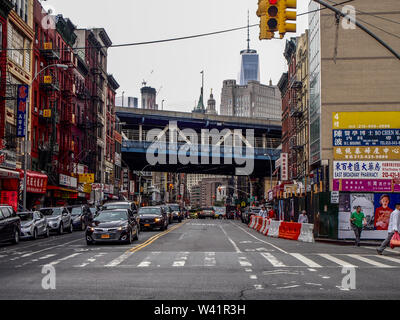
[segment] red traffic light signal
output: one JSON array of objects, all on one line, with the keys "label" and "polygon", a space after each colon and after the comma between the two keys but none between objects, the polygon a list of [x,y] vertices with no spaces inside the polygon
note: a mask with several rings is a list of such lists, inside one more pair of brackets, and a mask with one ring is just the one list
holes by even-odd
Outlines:
[{"label": "red traffic light signal", "polygon": [[273,5],[277,4],[277,1],[279,0],[269,0],[269,2],[272,6]]}]

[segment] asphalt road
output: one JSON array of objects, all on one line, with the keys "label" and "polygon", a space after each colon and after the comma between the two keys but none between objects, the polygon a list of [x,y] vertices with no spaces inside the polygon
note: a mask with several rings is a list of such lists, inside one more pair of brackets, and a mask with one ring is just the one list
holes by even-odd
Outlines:
[{"label": "asphalt road", "polygon": [[[400,299],[400,251],[387,249],[382,257],[377,255],[374,247],[339,246],[321,243],[306,243],[266,237],[238,221],[224,220],[186,220],[182,223],[170,225],[168,230],[163,232],[155,231],[141,232],[140,240],[131,245],[108,244],[91,246],[86,245],[83,232],[76,232],[34,241],[24,241],[17,245],[0,244],[0,299],[92,299],[197,300],[296,299]],[[44,290],[41,282],[47,274],[43,273],[43,266],[53,266],[56,273],[56,289]],[[355,270],[355,289],[342,286],[346,270]],[[351,268],[343,270],[343,266]]]}]

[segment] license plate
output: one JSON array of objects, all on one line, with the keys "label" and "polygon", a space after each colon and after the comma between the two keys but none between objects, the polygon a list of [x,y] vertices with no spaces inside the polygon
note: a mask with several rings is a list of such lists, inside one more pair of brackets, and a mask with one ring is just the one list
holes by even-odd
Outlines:
[{"label": "license plate", "polygon": [[150,227],[150,224],[144,224],[145,227]]},{"label": "license plate", "polygon": [[101,235],[101,238],[104,239],[109,239],[110,237],[110,235],[108,234],[105,234]]}]

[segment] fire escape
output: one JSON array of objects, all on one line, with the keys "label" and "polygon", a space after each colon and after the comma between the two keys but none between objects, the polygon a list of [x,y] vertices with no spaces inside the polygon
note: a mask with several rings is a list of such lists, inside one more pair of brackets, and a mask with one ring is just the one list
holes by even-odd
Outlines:
[{"label": "fire escape", "polygon": [[[49,68],[47,71],[39,76],[40,89],[41,93],[46,95],[47,99],[47,106],[41,106],[45,108],[39,111],[39,119],[40,125],[48,129],[48,140],[39,145],[39,162],[41,169],[46,171],[48,175],[50,184],[58,185],[58,157],[60,149],[57,139],[57,125],[59,122],[58,100],[60,89],[60,85],[54,68]],[[39,50],[41,55],[46,61],[47,65],[59,63],[60,57],[60,53],[51,40],[46,42],[42,42]]]},{"label": "fire escape", "polygon": [[292,156],[292,165],[293,163],[292,171],[293,173],[291,178],[296,179],[301,175],[299,168],[299,163],[302,163],[303,154],[304,150],[304,146],[301,135],[302,130],[303,106],[302,108],[301,91],[303,85],[301,81],[297,81],[294,77],[292,83],[291,81],[290,87],[292,91],[292,98],[290,102],[290,117],[292,118],[292,122],[294,133],[291,137],[289,141],[289,146],[291,150]]}]

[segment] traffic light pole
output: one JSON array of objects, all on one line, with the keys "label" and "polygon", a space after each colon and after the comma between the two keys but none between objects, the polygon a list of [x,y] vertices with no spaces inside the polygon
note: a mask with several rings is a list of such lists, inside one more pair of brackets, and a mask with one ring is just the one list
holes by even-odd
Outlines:
[{"label": "traffic light pole", "polygon": [[347,15],[341,11],[337,9],[331,5],[322,0],[312,0],[315,2],[319,3],[319,4],[324,6],[342,17],[348,18],[358,27],[376,40],[383,46],[387,49],[399,60],[400,60],[400,55],[392,48],[385,42],[367,28],[359,23],[353,19],[351,19],[351,16]]}]

